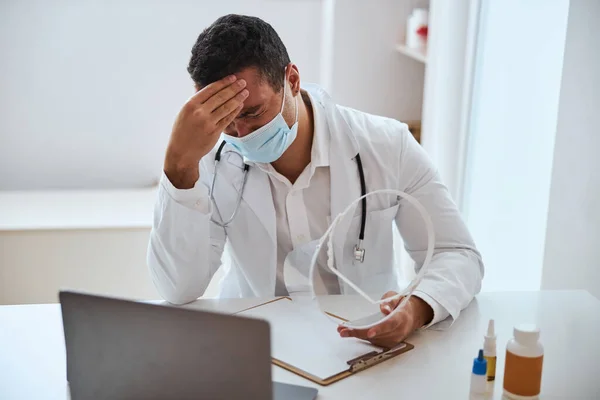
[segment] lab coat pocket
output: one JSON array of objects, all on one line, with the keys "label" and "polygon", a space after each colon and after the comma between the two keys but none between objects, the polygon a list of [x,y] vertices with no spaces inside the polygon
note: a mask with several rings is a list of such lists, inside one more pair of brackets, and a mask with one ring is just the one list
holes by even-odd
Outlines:
[{"label": "lab coat pocket", "polygon": [[[399,206],[397,204],[391,207],[367,212],[364,239],[361,246],[365,251],[364,262],[356,261],[354,254],[354,249],[358,242],[361,224],[361,215],[354,216],[347,232],[341,258],[342,263],[337,266],[349,279],[364,291],[375,296],[382,296],[386,291],[396,289],[397,273],[394,264],[393,233],[395,219]],[[352,289],[345,287],[345,292]]]}]

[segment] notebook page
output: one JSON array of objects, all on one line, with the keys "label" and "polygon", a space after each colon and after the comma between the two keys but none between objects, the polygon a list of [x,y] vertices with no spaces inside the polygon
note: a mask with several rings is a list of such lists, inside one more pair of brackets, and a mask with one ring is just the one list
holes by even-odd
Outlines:
[{"label": "notebook page", "polygon": [[296,367],[320,378],[325,379],[349,368],[347,361],[373,351],[381,349],[368,343],[352,338],[341,338],[336,329],[336,325],[319,311],[316,306],[309,301],[293,301],[282,299],[236,314],[243,316],[263,319],[269,322],[271,326],[271,347],[272,357]]}]

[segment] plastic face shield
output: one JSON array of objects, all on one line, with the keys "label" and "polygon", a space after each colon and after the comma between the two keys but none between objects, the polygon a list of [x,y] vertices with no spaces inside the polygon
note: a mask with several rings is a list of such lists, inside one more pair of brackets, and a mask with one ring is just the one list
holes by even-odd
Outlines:
[{"label": "plastic face shield", "polygon": [[[343,295],[349,312],[355,318],[342,324],[353,329],[367,329],[390,318],[404,307],[422,280],[433,255],[435,241],[433,224],[427,211],[414,197],[401,191],[385,189],[372,192],[358,198],[333,220],[330,226],[318,243],[313,255],[309,271],[309,279],[313,300],[321,311],[331,319],[332,323],[339,325],[341,320],[328,314],[331,309],[330,303],[335,300],[335,295]],[[392,224],[399,207],[411,208],[420,215],[424,223],[425,231],[421,225],[413,228],[427,234],[427,250],[422,266],[412,281],[402,283],[398,275],[397,261],[394,256],[392,233],[388,230],[395,229]],[[377,195],[368,201],[377,211],[368,212],[364,240],[361,246],[365,250],[363,263],[356,259],[355,252],[360,227],[361,209],[360,203],[363,198]],[[381,306],[395,304],[400,303],[387,314],[381,312]],[[397,292],[395,296],[383,298],[389,291]],[[357,317],[353,310],[366,310]],[[384,254],[377,249],[389,250]]]}]

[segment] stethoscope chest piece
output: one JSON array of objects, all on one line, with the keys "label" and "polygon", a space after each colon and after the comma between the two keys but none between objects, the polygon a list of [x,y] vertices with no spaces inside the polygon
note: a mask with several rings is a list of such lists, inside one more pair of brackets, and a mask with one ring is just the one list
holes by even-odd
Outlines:
[{"label": "stethoscope chest piece", "polygon": [[360,241],[355,245],[354,250],[354,259],[359,262],[363,263],[364,262],[365,254],[365,249],[360,245],[362,245],[362,241],[358,240]]}]

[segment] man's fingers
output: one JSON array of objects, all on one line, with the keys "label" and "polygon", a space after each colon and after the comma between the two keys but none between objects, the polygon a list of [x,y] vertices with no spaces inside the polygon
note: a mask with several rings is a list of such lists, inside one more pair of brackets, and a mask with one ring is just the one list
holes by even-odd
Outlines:
[{"label": "man's fingers", "polygon": [[[397,310],[399,311],[386,320],[368,329],[353,329],[342,326],[338,326],[338,331],[341,337],[352,337],[368,341],[377,346],[391,348],[399,343],[410,333],[411,329],[408,322],[408,318],[405,310]],[[402,297],[380,304],[381,312],[388,316],[398,305],[401,301]],[[387,292],[381,299],[389,298],[398,294],[395,292]]]},{"label": "man's fingers", "polygon": [[206,112],[212,112],[223,105],[228,101],[244,90],[246,86],[246,81],[242,79],[236,81],[230,85],[223,88],[219,91],[213,95],[203,103],[203,107]]},{"label": "man's fingers", "polygon": [[401,314],[399,315],[395,315],[387,320],[382,322],[371,328],[369,330],[367,337],[372,338],[377,336],[386,334],[390,332],[393,332],[398,329],[403,319]]},{"label": "man's fingers", "polygon": [[340,336],[345,337],[353,337],[365,340],[369,340],[374,338],[379,335],[387,334],[389,332],[379,326],[381,325],[376,325],[378,326],[366,329],[346,329],[340,331]]},{"label": "man's fingers", "polygon": [[389,315],[387,314],[391,313],[392,309],[389,303],[385,302],[387,303],[384,303],[380,304],[380,311],[385,315]]},{"label": "man's fingers", "polygon": [[404,337],[398,334],[393,335],[379,336],[373,339],[370,339],[369,342],[377,346],[385,348],[392,348],[397,345],[401,343],[404,339]]},{"label": "man's fingers", "polygon": [[[383,314],[388,315],[392,310],[396,308],[401,301],[402,297],[396,299],[382,303],[380,305],[380,309]],[[397,292],[391,291],[387,291],[382,297],[382,299],[384,299],[392,297],[398,294]]]},{"label": "man's fingers", "polygon": [[394,334],[400,327],[405,320],[402,314],[396,315],[368,329],[353,329],[344,327],[338,328],[338,331],[342,337],[354,337],[365,340],[370,340],[377,337],[390,334]]},{"label": "man's fingers", "polygon": [[201,104],[205,102],[214,95],[226,87],[237,81],[237,77],[234,75],[230,75],[220,80],[215,82],[208,85],[197,92],[191,97],[190,102],[197,104]]},{"label": "man's fingers", "polygon": [[353,337],[365,340],[368,340],[367,333],[368,329],[361,330],[345,328],[344,328],[339,331],[341,337]]},{"label": "man's fingers", "polygon": [[226,127],[233,121],[243,108],[243,103],[240,103],[236,108],[218,122],[216,126],[217,133],[219,133],[223,132]]},{"label": "man's fingers", "polygon": [[409,333],[402,329],[399,329],[395,331],[384,334],[377,335],[372,337],[368,337],[367,331],[369,330],[355,331],[345,329],[340,332],[340,336],[345,337],[352,337],[367,341],[377,346],[385,348],[391,348],[397,345],[403,341]]},{"label": "man's fingers", "polygon": [[226,117],[232,112],[238,108],[249,95],[248,89],[244,89],[224,104],[213,111],[212,116],[216,121],[220,121],[222,119]]}]

